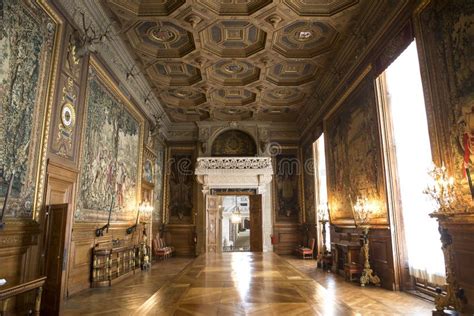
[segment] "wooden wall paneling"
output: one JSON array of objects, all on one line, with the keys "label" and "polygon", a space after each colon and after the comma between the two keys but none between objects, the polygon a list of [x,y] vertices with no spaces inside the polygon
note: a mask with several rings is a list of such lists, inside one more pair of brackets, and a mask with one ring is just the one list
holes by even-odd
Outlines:
[{"label": "wooden wall paneling", "polygon": [[301,232],[300,225],[296,224],[282,224],[274,224],[273,231],[273,236],[275,236],[277,241],[274,247],[274,252],[280,255],[292,254],[297,247],[297,246],[302,244]]},{"label": "wooden wall paneling", "polygon": [[[369,257],[371,266],[376,274],[380,277],[382,287],[391,290],[395,289],[394,269],[391,239],[391,234],[389,229],[378,228],[369,230]],[[331,242],[339,242],[350,241],[355,242],[360,241],[362,234],[358,228],[340,227],[331,226]],[[361,251],[359,262],[364,262],[363,254]]]},{"label": "wooden wall paneling", "polygon": [[112,222],[109,232],[98,238],[95,235],[95,229],[102,226],[104,222],[77,222],[73,224],[69,263],[68,286],[68,297],[90,287],[91,283],[92,249],[96,244],[103,243],[108,243],[116,239],[124,240],[129,243],[137,244],[142,238],[143,227],[140,223],[135,233],[127,236],[126,229],[132,224],[128,222]]},{"label": "wooden wall paneling", "polygon": [[393,255],[391,239],[391,233],[389,229],[372,229],[369,234],[369,257],[371,266],[380,278],[381,280],[382,287],[391,290],[396,290],[396,285],[395,279]]},{"label": "wooden wall paneling", "polygon": [[263,238],[262,229],[263,231],[262,222],[262,195],[249,195],[250,203],[250,248],[252,252],[263,252]]},{"label": "wooden wall paneling", "polygon": [[[68,260],[67,267],[69,267],[69,261],[71,258],[71,234],[73,223],[73,210],[75,199],[75,192],[77,177],[77,170],[66,168],[49,160],[47,169],[46,190],[45,205],[62,204],[68,204],[66,223],[67,226],[65,236],[64,245]],[[60,292],[63,294],[63,298],[67,297],[68,279],[69,269],[66,269]],[[45,244],[42,244],[42,252],[41,269],[44,269],[44,255]],[[44,242],[46,236],[43,236],[42,243]],[[42,222],[44,223],[44,218],[42,218]]]},{"label": "wooden wall paneling", "polygon": [[[169,224],[165,226],[165,230],[164,234],[166,243],[171,246],[175,247],[175,256],[195,256],[195,245],[193,240],[194,236],[195,229],[195,225],[187,225]],[[216,228],[217,231],[219,224]]]}]

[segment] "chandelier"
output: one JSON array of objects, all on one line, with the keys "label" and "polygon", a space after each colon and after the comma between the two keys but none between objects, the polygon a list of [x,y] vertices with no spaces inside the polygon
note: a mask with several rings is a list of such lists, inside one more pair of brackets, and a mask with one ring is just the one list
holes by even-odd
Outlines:
[{"label": "chandelier", "polygon": [[235,196],[235,208],[231,215],[230,219],[232,224],[237,224],[241,223],[242,219],[240,209],[237,202],[237,196]]}]

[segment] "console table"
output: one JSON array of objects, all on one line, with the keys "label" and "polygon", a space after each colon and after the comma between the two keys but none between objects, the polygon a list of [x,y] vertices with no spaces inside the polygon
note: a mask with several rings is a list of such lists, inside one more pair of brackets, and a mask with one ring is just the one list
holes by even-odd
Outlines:
[{"label": "console table", "polygon": [[117,245],[113,246],[109,244],[105,245],[101,245],[94,247],[93,252],[92,281],[92,287],[108,287],[134,273],[137,268],[140,268],[140,245],[135,245],[131,244],[125,245]]},{"label": "console table", "polygon": [[332,242],[331,245],[333,257],[332,270],[334,272],[344,276],[346,280],[351,281],[356,280],[354,278],[362,273],[362,266],[360,258],[361,248],[361,243],[359,242],[347,241],[343,240],[338,242]]}]

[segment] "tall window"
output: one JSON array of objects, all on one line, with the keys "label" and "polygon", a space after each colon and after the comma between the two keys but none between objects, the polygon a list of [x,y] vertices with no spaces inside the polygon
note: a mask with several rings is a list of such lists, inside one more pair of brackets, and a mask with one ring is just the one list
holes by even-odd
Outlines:
[{"label": "tall window", "polygon": [[[315,196],[316,202],[316,206],[317,210],[321,208],[327,208],[328,199],[327,196],[326,168],[325,151],[324,136],[324,132],[313,144],[313,151],[315,174],[315,184],[316,192]],[[326,249],[329,250],[330,248],[330,231],[328,226],[326,223]],[[321,228],[318,234],[322,237],[322,230],[320,225],[317,226]],[[316,213],[318,222],[320,219],[318,210]],[[318,238],[321,243],[323,238]]]},{"label": "tall window", "polygon": [[381,107],[384,127],[386,128],[386,149],[391,156],[392,175],[396,175],[392,191],[395,192],[394,201],[401,201],[400,205],[394,204],[395,212],[401,213],[403,220],[397,221],[404,226],[396,228],[404,231],[410,274],[418,279],[437,284],[444,284],[444,276],[445,272],[443,256],[435,219],[429,218],[429,213],[434,211],[433,206],[423,192],[429,180],[427,172],[432,165],[432,160],[426,113],[417,53],[416,43],[412,42],[406,50],[394,61],[378,79],[378,85],[382,98]]}]

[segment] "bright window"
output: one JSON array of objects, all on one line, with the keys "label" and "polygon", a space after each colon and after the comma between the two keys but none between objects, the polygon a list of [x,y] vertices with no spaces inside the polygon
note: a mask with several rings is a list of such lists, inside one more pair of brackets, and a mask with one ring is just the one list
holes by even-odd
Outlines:
[{"label": "bright window", "polygon": [[433,207],[426,195],[422,193],[429,180],[427,172],[432,167],[432,159],[424,99],[417,52],[416,44],[414,41],[387,69],[379,80],[384,80],[386,93],[386,112],[391,122],[391,146],[396,158],[396,174],[398,175],[399,197],[394,200],[401,200],[401,211],[403,219],[406,247],[408,254],[410,273],[414,276],[432,283],[444,284],[445,267],[436,220],[429,217],[429,213],[434,211]]},{"label": "bright window", "polygon": [[[320,220],[319,215],[318,209],[323,208],[327,208],[327,204],[328,200],[327,195],[326,169],[325,150],[324,137],[323,133],[314,143],[313,145],[315,173],[315,180],[316,196],[315,194],[317,213],[316,211],[317,220]],[[326,225],[326,248],[329,252],[330,248],[330,231],[327,223]],[[322,237],[322,231],[319,232],[320,237]]]}]

